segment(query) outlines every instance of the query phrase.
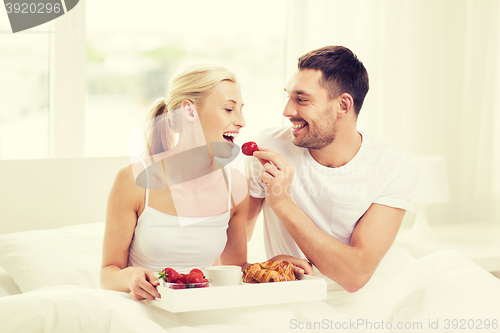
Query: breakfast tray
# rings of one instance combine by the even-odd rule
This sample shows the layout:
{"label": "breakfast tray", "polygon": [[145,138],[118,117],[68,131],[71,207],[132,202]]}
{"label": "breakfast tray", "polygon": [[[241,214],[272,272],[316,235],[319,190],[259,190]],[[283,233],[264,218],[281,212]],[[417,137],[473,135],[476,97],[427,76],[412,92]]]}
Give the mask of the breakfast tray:
{"label": "breakfast tray", "polygon": [[155,306],[173,313],[230,308],[297,302],[323,300],[327,298],[327,290],[326,281],[322,278],[304,275],[295,281],[280,282],[253,284],[243,284],[238,285],[187,289],[171,289],[162,285],[158,286],[157,289],[161,295],[161,299],[157,299],[152,301],[146,301]]}

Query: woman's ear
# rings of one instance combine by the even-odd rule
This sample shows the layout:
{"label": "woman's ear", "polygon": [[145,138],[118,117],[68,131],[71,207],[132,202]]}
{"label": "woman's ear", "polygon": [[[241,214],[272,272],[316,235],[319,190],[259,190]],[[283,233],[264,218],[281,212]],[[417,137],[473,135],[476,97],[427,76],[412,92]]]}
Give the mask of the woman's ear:
{"label": "woman's ear", "polygon": [[183,100],[181,104],[181,108],[182,114],[186,119],[190,121],[194,121],[195,120],[197,116],[196,107],[194,103],[189,100]]}

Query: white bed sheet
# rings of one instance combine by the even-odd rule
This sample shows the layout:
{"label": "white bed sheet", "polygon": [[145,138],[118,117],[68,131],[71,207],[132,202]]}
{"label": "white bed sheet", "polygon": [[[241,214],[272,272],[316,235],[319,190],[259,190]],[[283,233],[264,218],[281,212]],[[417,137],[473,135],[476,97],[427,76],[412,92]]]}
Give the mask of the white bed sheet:
{"label": "white bed sheet", "polygon": [[[150,305],[146,302],[135,301],[129,294],[79,286],[54,286],[38,289],[24,294],[0,297],[0,332],[165,332],[249,332],[306,332],[321,331],[363,332],[398,331],[442,332],[465,331],[452,329],[451,321],[446,330],[446,320],[481,320],[498,321],[500,305],[500,280],[496,278],[456,251],[444,251],[416,260],[401,249],[393,247],[385,257],[371,281],[359,291],[351,294],[337,288],[332,284],[326,301],[309,302],[280,305],[194,312],[173,314]],[[395,329],[398,324],[421,323],[423,329]],[[438,327],[429,331],[428,326],[437,322]],[[383,321],[385,330],[379,329]],[[389,322],[393,329],[388,329]]]}
{"label": "white bed sheet", "polygon": [[[393,247],[384,258],[369,283],[355,294],[348,293],[330,280],[328,298],[324,301],[172,314],[144,302],[137,301],[128,294],[98,289],[98,279],[103,228],[103,223],[74,226],[79,223],[102,221],[105,215],[106,197],[117,169],[129,161],[128,157],[118,158],[90,158],[1,161],[0,168],[4,174],[10,175],[3,184],[3,201],[8,203],[1,215],[0,247],[0,332],[165,332],[314,332],[474,332],[500,332],[500,281],[465,257],[454,251],[444,251],[416,260],[401,248]],[[250,245],[261,252],[250,251],[249,260],[261,261],[263,245],[254,239]],[[447,327],[446,320],[466,321],[466,329]],[[397,329],[397,323],[421,323],[416,329]],[[487,319],[491,329],[469,328],[471,319],[475,326],[481,319],[484,327]],[[30,184],[30,192],[19,186],[19,178]],[[29,233],[8,234],[4,233],[32,229]],[[32,210],[25,210],[25,202],[31,202]],[[73,225],[64,229],[49,229],[65,225]],[[62,204],[54,210],[54,202]],[[429,329],[430,323],[439,325]],[[495,319],[497,327],[490,325]],[[33,230],[43,227],[48,230]]]}

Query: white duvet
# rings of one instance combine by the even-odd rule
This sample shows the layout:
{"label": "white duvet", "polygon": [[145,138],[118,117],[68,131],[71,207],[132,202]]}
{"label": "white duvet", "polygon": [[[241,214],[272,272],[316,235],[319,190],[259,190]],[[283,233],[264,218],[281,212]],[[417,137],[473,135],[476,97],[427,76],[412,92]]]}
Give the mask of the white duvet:
{"label": "white duvet", "polygon": [[166,332],[332,332],[498,332],[500,316],[500,281],[465,257],[454,251],[443,251],[415,260],[402,249],[394,248],[389,251],[369,283],[358,292],[351,294],[339,289],[328,291],[328,300],[280,305],[191,312],[174,314],[155,307],[143,301],[139,302],[128,294],[80,286],[51,286],[17,295],[0,297],[0,332]]}

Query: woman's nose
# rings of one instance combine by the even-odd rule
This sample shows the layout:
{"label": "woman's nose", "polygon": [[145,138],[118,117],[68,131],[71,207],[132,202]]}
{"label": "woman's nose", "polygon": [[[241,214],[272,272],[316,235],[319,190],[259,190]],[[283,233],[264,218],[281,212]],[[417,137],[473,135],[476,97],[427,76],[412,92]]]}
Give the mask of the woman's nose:
{"label": "woman's nose", "polygon": [[239,112],[236,120],[235,123],[236,126],[243,127],[246,125],[246,122],[242,113],[240,112]]}

